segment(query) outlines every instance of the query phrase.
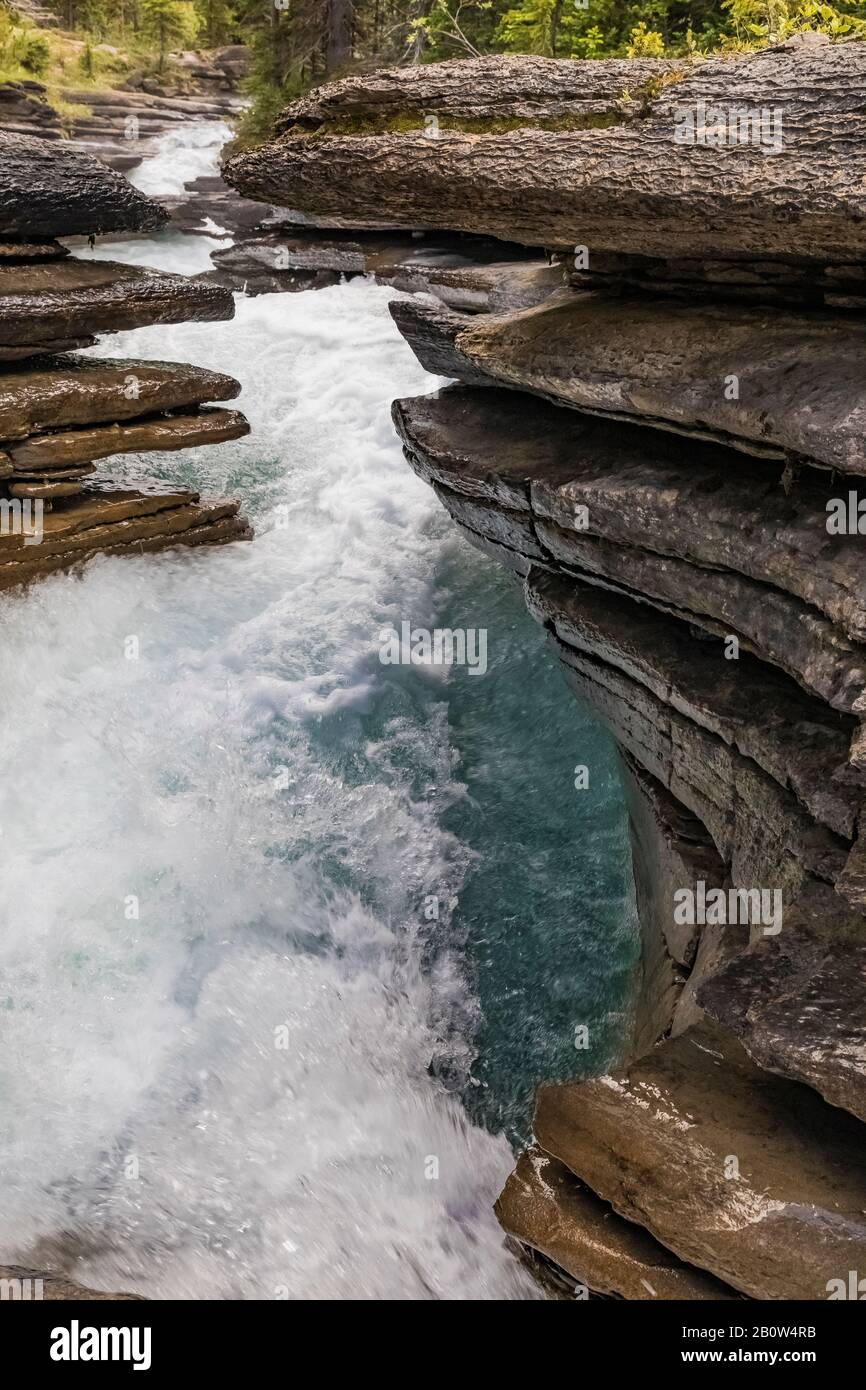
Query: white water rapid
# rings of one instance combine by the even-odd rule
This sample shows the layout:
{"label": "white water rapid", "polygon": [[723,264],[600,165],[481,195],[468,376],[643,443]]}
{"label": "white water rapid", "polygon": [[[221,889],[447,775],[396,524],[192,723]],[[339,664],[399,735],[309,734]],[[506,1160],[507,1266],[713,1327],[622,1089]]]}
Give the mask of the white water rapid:
{"label": "white water rapid", "polygon": [[[254,544],[92,562],[81,574],[57,576],[0,604],[0,701],[3,735],[0,1117],[0,1260],[64,1262],[81,1283],[156,1297],[476,1299],[536,1297],[534,1285],[505,1247],[491,1207],[513,1162],[508,1143],[474,1124],[439,1075],[466,1075],[478,1008],[449,917],[472,855],[441,819],[463,794],[439,675],[380,665],[378,630],[403,618],[432,626],[443,602],[441,567],[465,548],[428,489],[406,467],[388,417],[392,398],[435,388],[389,320],[389,290],[354,282],[318,292],[238,299],[234,322],[149,328],[107,339],[93,352],[192,362],[236,374],[253,434],[244,441],[182,454],[119,459],[100,470],[117,478],[192,481],[208,494],[240,493],[257,530]],[[146,192],[171,192],[209,168],[224,132],[213,127],[174,134],[133,179]],[[98,247],[98,253],[189,272],[207,263],[207,240],[167,236]],[[424,920],[423,902],[435,893],[443,905],[438,923]]]}

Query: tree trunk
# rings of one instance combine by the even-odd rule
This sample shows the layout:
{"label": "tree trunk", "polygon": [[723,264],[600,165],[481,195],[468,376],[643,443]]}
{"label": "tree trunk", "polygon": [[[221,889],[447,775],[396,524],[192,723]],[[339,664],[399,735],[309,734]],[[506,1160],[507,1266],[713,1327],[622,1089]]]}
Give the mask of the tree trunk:
{"label": "tree trunk", "polygon": [[353,8],[351,0],[328,0],[327,9],[326,74],[329,77],[345,68],[351,55],[351,32]]}

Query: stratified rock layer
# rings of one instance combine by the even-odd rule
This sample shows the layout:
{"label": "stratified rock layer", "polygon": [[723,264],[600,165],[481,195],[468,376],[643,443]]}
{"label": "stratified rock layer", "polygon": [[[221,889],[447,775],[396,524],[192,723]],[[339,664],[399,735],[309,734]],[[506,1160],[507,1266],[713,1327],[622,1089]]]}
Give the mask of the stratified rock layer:
{"label": "stratified rock layer", "polygon": [[862,1128],[856,1120],[828,1106],[808,1089],[761,1072],[720,1030],[704,1025],[660,1046],[622,1074],[540,1089],[534,1129],[542,1149],[556,1157],[623,1216],[645,1227],[670,1250],[756,1299],[820,1299],[828,1297],[828,1282],[866,1264],[866,1173],[862,1161]]}
{"label": "stratified rock layer", "polygon": [[575,1177],[565,1165],[537,1148],[524,1151],[495,1208],[505,1231],[546,1256],[586,1288],[601,1294],[639,1300],[715,1300],[736,1297],[731,1290],[709,1276],[684,1264],[637,1226],[620,1218]]}
{"label": "stratified rock layer", "polygon": [[737,1036],[749,1054],[761,1067],[814,1086],[827,1100],[866,1121],[866,948],[862,914],[851,911],[824,885],[817,885],[799,897],[793,909],[786,914],[784,929],[777,937],[765,937],[711,976],[698,990],[698,1002],[714,1020]]}
{"label": "stratified rock layer", "polygon": [[151,494],[105,487],[105,489],[81,489],[79,494],[42,518],[42,539],[32,543],[26,531],[0,535],[0,590],[18,587],[55,572],[69,569],[99,554],[134,556],[177,545],[211,544],[250,539],[252,533],[246,518],[240,514],[238,499],[201,501],[198,493],[187,490]]}
{"label": "stratified rock layer", "polygon": [[467,380],[462,364],[469,363],[474,378],[530,391],[575,408],[724,444],[766,459],[802,458],[843,472],[866,473],[866,410],[862,366],[866,342],[866,326],[858,320],[838,322],[826,314],[805,315],[767,308],[752,312],[740,306],[683,305],[671,300],[609,299],[597,294],[576,293],[508,316],[465,319],[419,302],[395,304],[391,312],[421,358],[441,371],[451,351],[451,374]]}
{"label": "stratified rock layer", "polygon": [[[134,266],[73,259],[53,238],[75,231],[134,230],[159,226],[165,215],[117,174],[86,155],[45,142],[0,134],[0,235],[7,237],[0,255],[0,358],[8,364],[0,377],[0,588],[7,589],[71,566],[97,553],[133,554],[173,545],[211,544],[252,535],[235,499],[204,502],[193,492],[141,493],[91,485],[95,460],[148,449],[174,450],[236,439],[249,431],[240,412],[205,408],[207,400],[231,400],[240,390],[233,378],[179,364],[113,360],[106,362],[56,353],[57,349],[90,343],[98,333],[159,323],[230,318],[235,310],[231,294],[220,287]],[[31,159],[28,176],[21,161]]]}
{"label": "stratified rock layer", "polygon": [[208,401],[233,399],[241,390],[237,381],[227,375],[184,364],[127,359],[119,360],[66,355],[44,358],[5,371],[0,377],[0,440],[7,442],[68,427],[110,423],[138,416],[193,407]]}
{"label": "stratified rock layer", "polygon": [[0,265],[0,348],[40,350],[54,342],[91,337],[99,332],[124,330],[155,323],[176,323],[190,319],[215,320],[232,318],[235,308],[230,294],[219,287],[150,269],[104,261],[87,262],[72,258],[52,264]]}
{"label": "stratified rock layer", "polygon": [[516,247],[482,238],[400,233],[383,234],[334,232],[327,236],[310,229],[283,227],[264,236],[248,239],[212,254],[215,270],[205,273],[206,280],[251,294],[319,288],[364,274],[404,291],[431,293],[454,310],[470,313],[508,311],[540,303],[566,284],[562,267]]}
{"label": "stratified rock layer", "polygon": [[275,123],[277,131],[312,130],[357,124],[363,129],[378,122],[384,129],[391,118],[405,122],[412,114],[421,126],[425,116],[435,115],[439,122],[452,121],[461,125],[499,120],[516,124],[548,121],[559,125],[571,118],[577,121],[621,113],[624,119],[639,114],[639,92],[673,73],[682,73],[682,64],[662,59],[625,60],[617,59],[586,63],[554,60],[539,56],[499,56],[389,69],[354,75],[318,88],[289,105]]}
{"label": "stratified rock layer", "polygon": [[4,132],[0,132],[0,236],[19,240],[60,237],[77,234],[95,235],[111,231],[153,231],[167,220],[165,211],[133,187],[126,179],[92,156],[64,148],[63,142],[47,142],[37,137]]}
{"label": "stratified rock layer", "polygon": [[839,710],[855,710],[866,688],[866,588],[860,535],[829,536],[826,525],[828,500],[841,490],[817,474],[802,477],[787,494],[776,466],[758,467],[732,451],[566,411],[519,395],[461,386],[394,405],[394,419],[411,463],[421,476],[447,490],[447,500],[465,497],[478,505],[460,518],[494,540],[492,525],[505,514],[527,540],[529,557],[621,591],[718,636],[736,635],[746,649],[778,666]]}
{"label": "stratified rock layer", "polygon": [[[317,225],[455,229],[572,251],[577,246],[660,257],[705,255],[717,260],[791,257],[828,264],[861,263],[866,255],[866,118],[861,100],[866,78],[866,43],[812,43],[799,38],[779,49],[649,72],[637,63],[630,78],[620,64],[559,63],[549,69],[532,59],[485,59],[474,65],[454,64],[446,79],[434,64],[405,73],[386,72],[325,88],[286,111],[281,138],[229,160],[226,180],[248,197],[296,208]],[[439,119],[438,139],[424,135],[424,114]],[[738,111],[752,112],[752,124],[741,137]]]}

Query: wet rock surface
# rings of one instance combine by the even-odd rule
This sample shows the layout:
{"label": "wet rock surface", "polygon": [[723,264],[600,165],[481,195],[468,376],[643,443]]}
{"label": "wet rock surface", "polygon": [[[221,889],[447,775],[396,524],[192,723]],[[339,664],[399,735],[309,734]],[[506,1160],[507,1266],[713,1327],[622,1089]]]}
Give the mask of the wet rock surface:
{"label": "wet rock surface", "polygon": [[711,1018],[737,1036],[752,1059],[766,1069],[813,1086],[828,1101],[866,1120],[866,944],[861,913],[852,911],[824,885],[817,884],[799,896],[778,937],[762,939],[709,978],[698,990],[698,1002]]}
{"label": "wet rock surface", "polygon": [[62,141],[52,141],[0,131],[0,236],[21,239],[53,238],[77,234],[94,235],[114,231],[150,231],[162,226],[166,220],[166,212],[134,188],[126,179],[92,156],[68,149]]}
{"label": "wet rock surface", "polygon": [[394,418],[410,462],[420,475],[457,495],[513,512],[524,511],[537,549],[551,564],[621,590],[721,637],[737,634],[749,651],[781,668],[836,707],[852,711],[866,688],[866,649],[859,640],[866,631],[866,587],[860,535],[828,535],[827,502],[841,491],[839,485],[816,470],[802,475],[787,493],[779,467],[746,461],[733,451],[564,410],[526,397],[462,386],[394,405]]}
{"label": "wet rock surface", "polygon": [[825,314],[802,315],[768,308],[750,312],[741,306],[682,305],[672,300],[617,299],[577,292],[520,313],[472,320],[435,316],[421,303],[395,305],[393,314],[402,331],[408,325],[423,362],[426,337],[442,362],[447,349],[442,326],[453,342],[454,370],[465,360],[490,382],[530,391],[572,407],[724,444],[765,459],[795,458],[853,474],[866,473],[863,433],[864,408],[859,400],[866,327],[857,319],[839,321]]}
{"label": "wet rock surface", "polygon": [[221,288],[155,270],[105,261],[86,262],[72,258],[49,264],[0,265],[0,346],[19,348],[87,335],[133,328],[148,324],[181,322],[191,318],[207,320],[232,318],[235,306],[229,293]]}
{"label": "wet rock surface", "polygon": [[[631,755],[620,749],[621,774],[628,812],[637,910],[641,931],[641,975],[635,1014],[632,1055],[640,1056],[670,1031],[681,1031],[702,1016],[694,995],[706,976],[710,954],[708,945],[715,929],[677,920],[675,894],[682,885],[702,881],[710,890],[728,885],[727,869],[704,825]],[[747,948],[749,929],[731,925],[720,931],[712,953],[713,968]]]}
{"label": "wet rock surface", "polygon": [[464,313],[497,313],[541,303],[565,284],[563,270],[539,255],[527,256],[525,249],[478,237],[399,233],[383,234],[335,232],[327,236],[317,231],[287,227],[264,236],[257,236],[213,253],[214,271],[205,273],[208,281],[253,294],[318,288],[363,274],[403,291],[432,294],[449,307]]}
{"label": "wet rock surface", "polygon": [[237,411],[210,409],[195,414],[147,417],[123,424],[47,434],[9,447],[8,453],[16,473],[46,470],[54,476],[57,469],[122,453],[149,449],[172,450],[198,446],[241,437],[250,431],[244,417]]}
{"label": "wet rock surface", "polygon": [[232,377],[188,364],[125,359],[120,361],[65,355],[23,364],[0,375],[0,439],[7,442],[65,427],[112,422],[160,411],[173,411],[215,400],[232,400],[240,391],[239,383]]}
{"label": "wet rock surface", "polygon": [[510,1235],[541,1252],[585,1287],[600,1294],[638,1300],[665,1299],[723,1300],[737,1297],[731,1289],[677,1259],[640,1227],[620,1218],[577,1179],[565,1165],[536,1147],[523,1152],[497,1203],[496,1212],[504,1228]]}
{"label": "wet rock surface", "polygon": [[[505,1228],[529,1250],[602,1296],[725,1297],[820,1299],[866,1259],[864,1153],[866,845],[861,829],[866,753],[866,570],[858,498],[866,498],[864,320],[866,304],[864,44],[805,34],[760,52],[645,71],[634,63],[625,96],[619,65],[502,59],[366,74],[322,87],[285,110],[274,142],[230,159],[225,178],[243,195],[291,207],[307,226],[293,244],[285,226],[223,263],[276,280],[281,243],[290,277],[336,274],[370,272],[374,230],[480,234],[552,253],[549,263],[425,268],[417,255],[389,282],[424,295],[393,302],[392,317],[424,366],[461,384],[393,407],[406,456],[475,546],[522,578],[529,606],[547,631],[570,689],[611,729],[621,751],[641,930],[641,976],[631,1049],[611,1075],[540,1089],[535,1136],[497,1206]],[[771,130],[729,132],[728,111],[777,111],[782,136],[770,156]],[[309,226],[324,228],[325,260],[310,257]]]}
{"label": "wet rock surface", "polygon": [[866,1252],[866,1176],[862,1163],[862,1130],[858,1121],[828,1106],[811,1089],[770,1076],[752,1063],[736,1042],[711,1025],[704,1024],[655,1049],[625,1072],[578,1083],[540,1088],[534,1129],[541,1148],[559,1159],[622,1216],[645,1227],[670,1250],[755,1299],[820,1299],[828,1297],[828,1282],[862,1266]]}
{"label": "wet rock surface", "polygon": [[204,501],[191,491],[138,492],[95,480],[95,460],[148,449],[173,450],[217,443],[248,433],[248,423],[238,411],[207,407],[208,401],[233,399],[240,389],[234,378],[182,364],[113,359],[103,362],[56,350],[92,343],[97,334],[149,324],[230,318],[235,310],[231,294],[219,287],[133,266],[73,259],[55,238],[73,232],[152,230],[165,222],[165,212],[96,159],[52,142],[0,134],[0,216],[5,218],[0,266],[0,518],[0,589],[8,589],[78,564],[98,553],[133,555],[176,545],[214,544],[252,536],[235,498]]}

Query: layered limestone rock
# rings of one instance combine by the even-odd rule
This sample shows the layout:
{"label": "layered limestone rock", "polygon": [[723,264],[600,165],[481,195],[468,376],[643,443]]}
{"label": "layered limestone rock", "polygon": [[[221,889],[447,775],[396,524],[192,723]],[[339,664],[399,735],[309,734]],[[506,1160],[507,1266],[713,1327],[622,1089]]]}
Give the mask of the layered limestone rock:
{"label": "layered limestone rock", "polygon": [[708,1015],[737,1036],[752,1059],[767,1069],[814,1086],[829,1102],[850,1111],[866,1122],[866,1040],[863,1029],[863,992],[866,985],[866,944],[861,913],[848,910],[824,884],[815,884],[802,894],[786,916],[784,930],[776,937],[762,939],[754,948],[717,970],[698,989],[698,1001]]}
{"label": "layered limestone rock", "polygon": [[[374,229],[482,235],[552,252],[549,265],[499,258],[483,292],[477,268],[466,281],[412,259],[392,316],[425,367],[460,384],[393,406],[406,457],[474,545],[509,568],[558,656],[567,684],[613,733],[621,754],[641,933],[641,969],[634,1030],[612,1074],[540,1089],[533,1147],[523,1155],[496,1208],[508,1233],[562,1275],[562,1287],[627,1298],[825,1298],[866,1261],[866,1197],[862,1161],[866,1114],[866,839],[862,811],[866,789],[866,504],[866,355],[866,46],[805,35],[774,49],[717,60],[636,65],[505,58],[366,74],[327,86],[287,108],[274,141],[229,161],[226,178],[245,195],[283,203],[311,226],[367,230],[293,237],[291,274],[328,272],[327,256],[371,274]],[[286,226],[248,255],[271,276]]]}
{"label": "layered limestone rock", "polygon": [[[234,308],[231,295],[219,287],[132,266],[75,260],[53,237],[69,232],[149,229],[163,223],[165,213],[94,159],[44,142],[0,134],[0,214],[4,239],[0,256],[0,498],[0,588],[5,589],[71,566],[99,553],[130,555],[173,545],[212,544],[251,536],[236,499],[205,501],[189,490],[139,492],[94,479],[97,461],[130,452],[183,449],[237,438],[249,432],[245,419],[238,411],[208,406],[208,402],[233,400],[240,388],[232,377],[180,364],[80,357],[65,349],[91,344],[99,333],[150,324],[231,318]],[[35,183],[30,188],[23,161],[32,157]]]}
{"label": "layered limestone rock", "polygon": [[66,109],[62,112],[51,105],[45,85],[34,80],[0,83],[0,132],[38,137],[43,140],[62,141],[70,151],[82,150],[94,155],[114,169],[122,171],[136,167],[152,149],[152,140],[184,123],[231,120],[245,105],[234,89],[242,63],[237,48],[213,52],[210,64],[200,55],[179,55],[198,90],[170,89],[154,78],[131,76],[123,86],[103,89],[61,89],[59,95]]}
{"label": "layered limestone rock", "polygon": [[12,532],[0,533],[0,591],[79,565],[99,554],[134,556],[178,545],[216,544],[253,537],[248,522],[240,513],[237,498],[202,502],[197,492],[181,489],[170,492],[146,493],[110,487],[77,488],[78,494],[44,516],[37,532],[26,513],[23,526]]}
{"label": "layered limestone rock", "polygon": [[[247,240],[252,239],[263,223],[279,215],[280,210],[272,207],[266,208],[240,196],[226,184],[220,175],[202,175],[185,183],[183,193],[178,196],[163,196],[158,200],[169,216],[172,230],[198,235],[205,234],[213,235],[215,227],[221,234],[227,234]],[[227,276],[221,283],[228,284]]]}
{"label": "layered limestone rock", "polygon": [[479,237],[436,234],[334,232],[326,236],[314,230],[288,226],[273,218],[274,230],[213,253],[214,271],[205,274],[206,280],[251,294],[319,288],[362,275],[404,291],[430,293],[451,308],[464,313],[500,313],[541,303],[563,285],[562,269],[537,255],[528,257],[523,248]]}
{"label": "layered limestone rock", "polygon": [[621,772],[629,820],[636,902],[641,932],[641,969],[632,1052],[639,1057],[670,1029],[675,1035],[702,1016],[695,994],[707,977],[748,945],[748,927],[708,927],[678,920],[674,895],[683,884],[703,882],[709,891],[729,886],[727,870],[705,826],[630,754],[620,747]]}
{"label": "layered limestone rock", "polygon": [[573,1277],[576,1284],[606,1295],[638,1300],[729,1299],[737,1296],[723,1284],[679,1260],[638,1226],[619,1217],[580,1182],[566,1165],[536,1147],[523,1152],[495,1207],[504,1229]]}
{"label": "layered limestone rock", "polygon": [[[560,409],[520,396],[462,386],[394,405],[394,419],[411,464],[456,508],[464,497],[477,504],[474,528],[495,526],[502,542],[502,516],[521,531],[525,558],[579,573],[586,580],[614,589],[720,637],[736,635],[742,647],[778,667],[840,711],[858,711],[866,686],[866,586],[859,535],[829,535],[827,504],[841,489],[818,474],[801,477],[790,493],[781,485],[779,467],[761,468],[725,450]],[[401,304],[392,310],[402,326],[420,313],[415,304]],[[423,317],[442,311],[423,306]],[[461,376],[472,374],[457,361]]]}
{"label": "layered limestone rock", "polygon": [[635,119],[648,92],[681,69],[678,64],[662,59],[624,60],[616,59],[585,63],[554,60],[543,57],[503,55],[472,60],[456,60],[356,74],[312,91],[288,106],[275,123],[277,132],[296,131],[329,132],[335,127],[364,132],[377,127],[385,131],[394,123],[405,129],[413,120],[421,127],[432,114],[442,126],[452,122],[457,128],[486,127],[493,120],[512,126],[548,124],[558,129],[572,121],[576,126],[593,124],[597,119]]}
{"label": "layered limestone rock", "polygon": [[684,305],[672,300],[608,298],[596,293],[573,293],[517,314],[468,320],[419,303],[395,305],[395,318],[424,362],[429,338],[439,371],[453,353],[451,375],[465,377],[464,362],[479,379],[537,393],[567,406],[727,445],[762,458],[804,461],[856,475],[866,472],[866,409],[858,399],[866,337],[863,320],[730,305]]}
{"label": "layered limestone rock", "polygon": [[92,342],[100,332],[125,330],[148,324],[231,318],[234,309],[230,296],[218,287],[152,269],[104,261],[83,261],[71,257],[48,263],[3,263],[0,267],[0,352],[43,352],[57,343]]}
{"label": "layered limestone rock", "polygon": [[644,1227],[667,1248],[754,1299],[826,1299],[832,1283],[866,1262],[866,1181],[862,1161],[863,1130],[859,1122],[824,1103],[810,1088],[779,1080],[756,1067],[729,1036],[705,1023],[653,1050],[625,1072],[578,1083],[541,1087],[533,1126],[541,1148],[559,1160],[626,1219]]}
{"label": "layered limestone rock", "polygon": [[[866,194],[862,181],[866,128],[862,99],[866,70],[866,44],[808,41],[808,36],[763,53],[655,68],[636,65],[506,58],[453,64],[455,76],[444,80],[438,64],[335,85],[287,110],[279,139],[229,160],[226,179],[244,195],[297,209],[318,225],[455,229],[571,251],[576,246],[647,256],[817,261],[826,266],[862,263],[866,254]],[[434,140],[425,131],[425,115],[434,118]]]}
{"label": "layered limestone rock", "polygon": [[142,231],[156,229],[166,221],[166,212],[93,156],[69,149],[64,143],[5,132],[0,135],[0,238],[14,240],[52,238],[81,234],[89,236],[109,231]]}

